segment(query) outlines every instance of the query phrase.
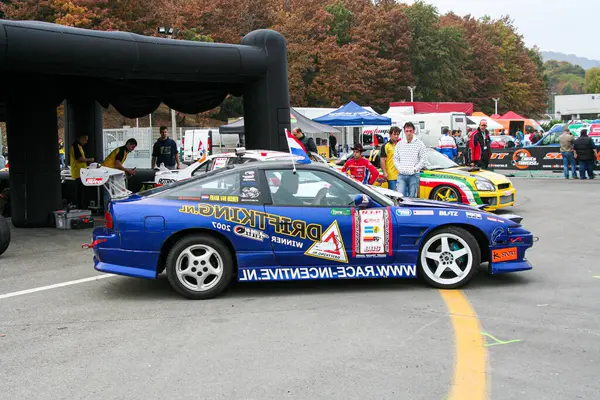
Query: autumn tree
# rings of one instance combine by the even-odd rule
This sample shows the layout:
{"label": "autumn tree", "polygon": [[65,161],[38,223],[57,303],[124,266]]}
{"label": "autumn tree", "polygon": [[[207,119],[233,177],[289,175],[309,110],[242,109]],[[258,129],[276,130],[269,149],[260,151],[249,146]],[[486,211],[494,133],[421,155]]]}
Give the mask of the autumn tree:
{"label": "autumn tree", "polygon": [[592,68],[586,71],[585,80],[585,89],[586,93],[592,93],[596,94],[600,93],[600,68],[596,67],[597,68]]}

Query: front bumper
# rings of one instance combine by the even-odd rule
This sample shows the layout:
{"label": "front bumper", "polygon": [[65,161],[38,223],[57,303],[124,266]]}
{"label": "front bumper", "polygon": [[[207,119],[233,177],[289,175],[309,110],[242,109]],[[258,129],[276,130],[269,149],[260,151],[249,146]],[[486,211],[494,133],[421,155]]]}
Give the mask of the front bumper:
{"label": "front bumper", "polygon": [[485,206],[485,211],[491,211],[496,210],[502,208],[514,206],[516,199],[516,189],[512,187],[504,190],[498,190],[494,192],[479,192],[480,198]]}

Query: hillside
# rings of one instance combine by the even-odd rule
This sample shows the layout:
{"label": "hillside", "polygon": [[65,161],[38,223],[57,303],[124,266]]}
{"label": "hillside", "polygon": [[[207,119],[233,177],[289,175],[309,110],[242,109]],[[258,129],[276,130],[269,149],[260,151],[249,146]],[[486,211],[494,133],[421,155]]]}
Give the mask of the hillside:
{"label": "hillside", "polygon": [[542,57],[545,62],[551,60],[561,61],[565,61],[575,65],[578,65],[585,69],[585,70],[596,67],[600,67],[600,60],[594,60],[582,57],[579,57],[573,54],[566,54],[557,52],[545,51],[541,52]]}

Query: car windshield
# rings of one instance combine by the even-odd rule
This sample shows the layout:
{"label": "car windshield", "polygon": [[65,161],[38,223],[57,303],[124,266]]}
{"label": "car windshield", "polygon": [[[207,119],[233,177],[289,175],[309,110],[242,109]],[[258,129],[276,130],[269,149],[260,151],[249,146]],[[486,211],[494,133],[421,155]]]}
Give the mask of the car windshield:
{"label": "car windshield", "polygon": [[443,169],[457,167],[458,165],[447,157],[437,151],[432,149],[427,149],[427,159],[425,167],[426,169],[433,170]]}

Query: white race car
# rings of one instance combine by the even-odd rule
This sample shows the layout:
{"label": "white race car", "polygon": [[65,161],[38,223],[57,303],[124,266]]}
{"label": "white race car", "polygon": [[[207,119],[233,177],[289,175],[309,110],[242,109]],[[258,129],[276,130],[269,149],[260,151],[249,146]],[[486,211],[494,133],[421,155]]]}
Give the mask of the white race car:
{"label": "white race car", "polygon": [[164,185],[206,173],[210,171],[236,164],[243,164],[248,162],[282,160],[301,159],[301,157],[295,156],[290,153],[270,150],[247,150],[244,148],[239,148],[234,152],[224,153],[210,156],[204,160],[196,162],[184,169],[176,170],[170,170],[162,166],[156,173],[154,182],[158,185]]}

